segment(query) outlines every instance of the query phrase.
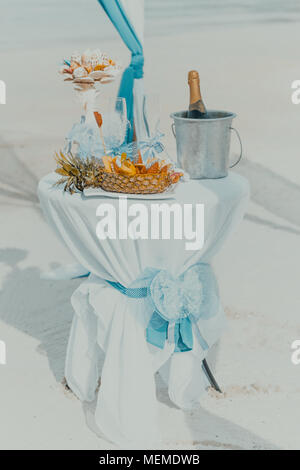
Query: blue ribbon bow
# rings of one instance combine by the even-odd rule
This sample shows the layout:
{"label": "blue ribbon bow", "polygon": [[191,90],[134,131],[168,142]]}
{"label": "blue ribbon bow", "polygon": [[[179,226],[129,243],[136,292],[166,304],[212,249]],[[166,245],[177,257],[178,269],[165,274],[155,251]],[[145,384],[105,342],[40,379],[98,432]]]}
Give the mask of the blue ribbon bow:
{"label": "blue ribbon bow", "polygon": [[164,151],[164,146],[161,141],[162,137],[164,137],[164,135],[161,131],[157,130],[156,134],[152,137],[146,140],[140,141],[138,142],[139,147],[143,152],[143,156],[146,160],[149,157],[153,157],[157,154],[155,153],[160,153]]}
{"label": "blue ribbon bow", "polygon": [[[152,315],[146,329],[146,337],[147,341],[162,350],[168,337],[169,325],[174,325],[174,334],[175,352],[191,351],[193,347],[193,330],[192,325],[199,320],[200,317],[208,318],[216,314],[218,302],[218,291],[217,284],[212,270],[209,264],[199,263],[186,270],[183,274],[177,278],[173,278],[169,272],[164,270],[149,269],[147,274],[141,279],[146,286],[127,288],[118,282],[106,281],[113,287],[125,295],[132,298],[146,298],[147,296],[153,310]],[[207,349],[208,345],[202,336],[200,340],[203,349]]]}
{"label": "blue ribbon bow", "polygon": [[133,142],[128,144],[124,143],[120,145],[112,146],[114,145],[108,146],[107,152],[106,150],[107,155],[117,157],[122,155],[122,153],[126,153],[126,155],[130,158],[132,158],[134,154],[136,147],[136,142]]}
{"label": "blue ribbon bow", "polygon": [[[157,347],[161,349],[164,349],[165,342],[168,338],[168,334],[169,322],[164,319],[157,311],[154,311],[152,315],[149,323],[146,330],[146,338],[148,342]],[[186,317],[187,318],[179,318],[175,323],[174,330],[174,334],[175,352],[183,352],[192,350],[193,346],[193,341],[192,324],[190,318]]]}
{"label": "blue ribbon bow", "polygon": [[160,141],[164,134],[158,131],[152,138],[138,142],[124,143],[120,145],[111,145],[110,146],[108,142],[107,154],[111,156],[119,156],[123,153],[126,153],[129,158],[133,158],[139,148],[142,152],[144,160],[146,161],[148,157],[155,157],[156,153],[160,153],[164,150],[164,146]]}

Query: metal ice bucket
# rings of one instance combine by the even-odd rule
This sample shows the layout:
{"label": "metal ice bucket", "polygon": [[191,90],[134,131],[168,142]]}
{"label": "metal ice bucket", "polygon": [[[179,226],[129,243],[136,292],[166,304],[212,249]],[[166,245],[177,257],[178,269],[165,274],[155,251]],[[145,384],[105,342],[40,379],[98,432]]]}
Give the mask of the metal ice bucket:
{"label": "metal ice bucket", "polygon": [[[186,171],[187,171],[192,179],[215,178],[221,178],[227,176],[228,170],[238,164],[242,157],[242,144],[241,139],[237,130],[231,126],[232,121],[236,114],[231,112],[212,110],[208,110],[209,118],[205,119],[193,119],[187,118],[187,111],[181,111],[170,114],[174,121],[172,125],[173,133],[176,139],[178,165]],[[236,162],[230,165],[229,161],[229,157],[231,130],[235,132],[238,138],[240,145],[240,154]]]}

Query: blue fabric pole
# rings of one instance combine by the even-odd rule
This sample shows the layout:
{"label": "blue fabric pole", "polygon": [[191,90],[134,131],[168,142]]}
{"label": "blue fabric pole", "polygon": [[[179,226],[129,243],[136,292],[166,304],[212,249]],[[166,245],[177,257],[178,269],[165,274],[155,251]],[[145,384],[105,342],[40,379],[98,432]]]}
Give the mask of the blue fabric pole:
{"label": "blue fabric pole", "polygon": [[134,79],[138,79],[143,77],[143,70],[144,60],[142,44],[140,42],[130,21],[125,12],[122,5],[119,0],[97,0],[101,5],[120,35],[124,42],[131,52],[132,56],[130,65],[125,70],[122,77],[118,94],[119,97],[123,97],[126,99],[127,109],[127,117],[130,124],[126,138],[126,143],[133,141],[133,117],[134,113],[133,102],[133,91]]}

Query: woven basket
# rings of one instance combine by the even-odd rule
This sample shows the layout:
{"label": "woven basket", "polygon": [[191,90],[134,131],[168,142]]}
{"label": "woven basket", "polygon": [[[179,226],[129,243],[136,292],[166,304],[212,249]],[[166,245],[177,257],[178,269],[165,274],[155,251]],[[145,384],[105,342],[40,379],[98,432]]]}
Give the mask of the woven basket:
{"label": "woven basket", "polygon": [[168,174],[139,174],[132,176],[126,176],[116,173],[103,172],[100,185],[102,189],[106,191],[133,194],[151,194],[164,192],[172,183],[172,182]]}

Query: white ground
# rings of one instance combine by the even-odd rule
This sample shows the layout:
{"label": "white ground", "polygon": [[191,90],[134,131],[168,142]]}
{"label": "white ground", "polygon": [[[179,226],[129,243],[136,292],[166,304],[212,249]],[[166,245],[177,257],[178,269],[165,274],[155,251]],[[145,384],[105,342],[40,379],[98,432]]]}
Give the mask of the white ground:
{"label": "white ground", "polygon": [[[187,107],[186,70],[196,67],[201,73],[203,95],[210,108],[229,109],[238,113],[235,124],[243,138],[246,159],[238,170],[249,178],[253,196],[244,221],[214,261],[230,323],[228,330],[210,358],[225,393],[222,397],[210,395],[203,399],[203,408],[187,413],[177,409],[169,402],[164,385],[158,382],[158,395],[165,446],[171,448],[300,448],[298,424],[300,418],[299,399],[300,388],[299,367],[290,364],[291,342],[300,337],[300,298],[299,294],[300,176],[298,129],[300,121],[300,107],[290,104],[291,82],[300,77],[298,60],[299,27],[297,23],[271,23],[257,25],[211,28],[189,34],[147,38],[145,76],[148,90],[161,94],[162,129],[166,130],[169,153],[175,151],[170,125],[169,112]],[[72,312],[69,299],[78,282],[46,282],[39,279],[41,271],[68,261],[69,256],[44,222],[35,194],[38,179],[55,167],[51,156],[62,144],[64,136],[78,116],[79,107],[72,100],[72,92],[56,74],[57,62],[70,48],[49,44],[43,56],[39,49],[2,53],[1,78],[8,84],[8,105],[0,107],[0,152],[1,156],[0,187],[1,231],[0,266],[0,338],[7,344],[7,366],[0,366],[0,449],[108,449],[110,445],[98,437],[92,430],[92,409],[64,391],[61,385],[66,345]],[[127,60],[126,48],[116,39],[102,43],[102,48]],[[97,45],[97,41],[81,44],[79,37],[73,49]]]}

